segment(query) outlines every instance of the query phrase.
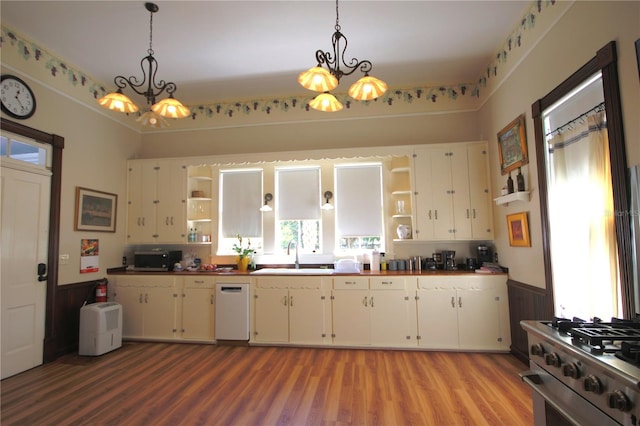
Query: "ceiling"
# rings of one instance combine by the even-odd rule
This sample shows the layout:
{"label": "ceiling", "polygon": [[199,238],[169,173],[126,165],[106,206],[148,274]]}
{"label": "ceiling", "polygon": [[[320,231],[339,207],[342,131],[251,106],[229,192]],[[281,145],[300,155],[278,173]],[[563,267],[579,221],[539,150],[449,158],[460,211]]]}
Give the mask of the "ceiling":
{"label": "ceiling", "polygon": [[[225,101],[310,94],[297,84],[297,74],[315,65],[315,50],[330,50],[336,16],[335,2],[331,0],[313,1],[157,1],[160,11],[153,16],[153,50],[159,65],[157,78],[177,83],[176,97],[188,106]],[[386,81],[391,89],[475,82],[531,5],[530,1],[372,1],[342,0],[339,5],[341,32],[348,37],[347,58],[369,59],[373,64],[372,75]],[[1,0],[0,15],[2,23],[102,83],[110,91],[115,75],[143,77],[139,64],[149,48],[149,15],[142,1],[15,1]],[[338,91],[345,91],[357,77],[345,77]]]}

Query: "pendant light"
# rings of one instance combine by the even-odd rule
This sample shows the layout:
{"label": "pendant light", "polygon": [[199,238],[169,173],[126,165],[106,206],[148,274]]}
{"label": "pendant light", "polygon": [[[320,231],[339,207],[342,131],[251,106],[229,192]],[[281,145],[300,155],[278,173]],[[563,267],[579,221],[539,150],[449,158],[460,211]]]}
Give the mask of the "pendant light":
{"label": "pendant light", "polygon": [[341,78],[346,75],[350,75],[359,69],[365,75],[349,87],[348,94],[356,100],[366,101],[375,99],[385,93],[388,85],[383,81],[369,75],[373,64],[367,60],[359,61],[354,57],[348,64],[344,62],[345,53],[348,42],[346,36],[340,32],[338,0],[336,0],[336,18],[335,31],[332,37],[333,52],[316,51],[317,66],[299,74],[298,82],[307,89],[324,93],[317,96],[309,103],[310,107],[322,111],[331,112],[341,110],[343,106],[335,97],[328,92],[336,88]]}
{"label": "pendant light", "polygon": [[[149,46],[148,55],[141,60],[140,65],[143,71],[142,82],[134,76],[127,78],[121,75],[114,77],[114,83],[118,88],[116,92],[110,93],[99,99],[98,103],[103,107],[120,112],[129,113],[137,112],[140,108],[122,92],[127,86],[137,94],[144,96],[153,114],[157,113],[158,117],[145,112],[137,121],[153,127],[163,127],[167,123],[156,119],[160,117],[173,118],[184,118],[190,116],[190,110],[172,96],[177,88],[175,83],[162,80],[156,83],[155,78],[159,66],[154,56],[154,52],[152,48],[153,28],[153,14],[159,11],[159,7],[154,3],[146,2],[145,7],[150,14]],[[156,97],[164,93],[168,93],[169,97],[156,102]]]}

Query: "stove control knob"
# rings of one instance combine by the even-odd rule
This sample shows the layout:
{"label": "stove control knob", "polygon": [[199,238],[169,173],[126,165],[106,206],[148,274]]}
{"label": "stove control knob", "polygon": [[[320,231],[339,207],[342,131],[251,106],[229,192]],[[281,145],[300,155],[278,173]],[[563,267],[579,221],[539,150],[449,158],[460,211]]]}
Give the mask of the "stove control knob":
{"label": "stove control knob", "polygon": [[561,361],[559,356],[557,353],[553,352],[554,353],[548,353],[544,355],[545,364],[559,368],[561,365]]}
{"label": "stove control knob", "polygon": [[531,350],[531,354],[534,355],[542,357],[544,354],[544,349],[542,345],[538,343],[534,344],[533,344],[530,349]]}
{"label": "stove control knob", "polygon": [[583,383],[583,387],[586,392],[594,392],[592,393],[598,394],[602,393],[602,386],[600,381],[597,377],[593,375],[589,375],[584,379]]}
{"label": "stove control knob", "polygon": [[575,363],[569,363],[564,365],[562,370],[565,377],[570,377],[576,379],[580,378],[580,371]]}
{"label": "stove control knob", "polygon": [[616,409],[622,411],[629,411],[631,408],[631,403],[629,399],[622,391],[618,390],[614,390],[613,392],[609,393],[608,398],[608,404],[609,408]]}

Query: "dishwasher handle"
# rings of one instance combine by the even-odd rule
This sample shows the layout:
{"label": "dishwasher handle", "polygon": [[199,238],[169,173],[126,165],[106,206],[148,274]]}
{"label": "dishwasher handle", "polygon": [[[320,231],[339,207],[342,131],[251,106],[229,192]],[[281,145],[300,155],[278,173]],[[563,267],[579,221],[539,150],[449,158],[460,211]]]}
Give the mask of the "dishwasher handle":
{"label": "dishwasher handle", "polygon": [[221,292],[238,293],[242,291],[242,287],[238,286],[221,286],[220,290]]}

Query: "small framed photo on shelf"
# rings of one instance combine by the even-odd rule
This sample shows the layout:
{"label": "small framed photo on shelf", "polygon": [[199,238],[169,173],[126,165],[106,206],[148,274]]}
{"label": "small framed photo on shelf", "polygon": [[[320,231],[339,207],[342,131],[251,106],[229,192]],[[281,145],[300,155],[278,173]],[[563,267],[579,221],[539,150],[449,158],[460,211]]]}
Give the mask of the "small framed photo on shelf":
{"label": "small framed photo on shelf", "polygon": [[117,199],[117,195],[113,194],[80,187],[76,187],[76,196],[75,211],[74,230],[81,231],[115,232],[116,228]]}
{"label": "small framed photo on shelf", "polygon": [[525,127],[525,115],[522,114],[497,133],[499,158],[501,167],[501,174],[506,175],[511,171],[528,163],[528,156]]}
{"label": "small framed photo on shelf", "polygon": [[516,213],[507,215],[507,220],[509,239],[510,246],[521,247],[529,247],[531,246],[529,230],[527,216],[527,212]]}

